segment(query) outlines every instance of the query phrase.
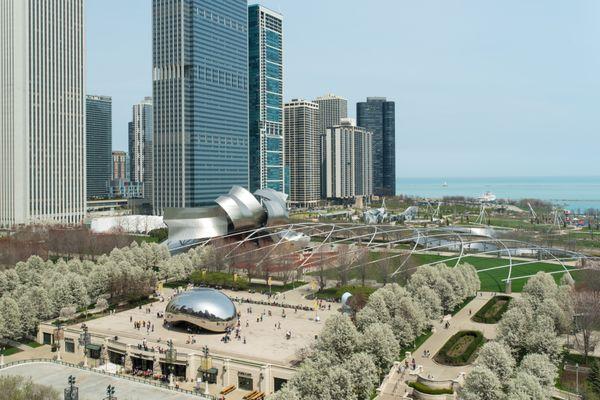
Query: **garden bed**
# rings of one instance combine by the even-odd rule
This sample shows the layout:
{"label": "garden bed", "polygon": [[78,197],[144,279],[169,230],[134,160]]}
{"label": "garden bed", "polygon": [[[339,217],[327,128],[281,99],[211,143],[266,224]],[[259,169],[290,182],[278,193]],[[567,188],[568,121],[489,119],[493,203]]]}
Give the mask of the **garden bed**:
{"label": "garden bed", "polygon": [[437,363],[450,366],[461,366],[470,364],[474,360],[477,349],[484,343],[485,339],[482,333],[478,331],[461,331],[451,337],[435,356],[434,359]]}
{"label": "garden bed", "polygon": [[499,322],[503,315],[507,310],[511,300],[513,298],[509,296],[495,296],[486,303],[471,319],[475,322],[489,324],[494,324]]}
{"label": "garden bed", "polygon": [[454,392],[452,388],[434,388],[427,385],[423,383],[414,381],[408,383],[408,386],[419,392],[426,394],[433,395],[440,395],[453,394]]}

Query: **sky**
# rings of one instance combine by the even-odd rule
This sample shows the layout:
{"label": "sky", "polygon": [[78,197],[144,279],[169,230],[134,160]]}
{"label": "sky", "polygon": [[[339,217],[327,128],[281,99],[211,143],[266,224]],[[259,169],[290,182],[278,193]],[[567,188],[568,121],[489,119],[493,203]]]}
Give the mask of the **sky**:
{"label": "sky", "polygon": [[[368,0],[265,0],[260,3],[284,14],[285,99],[299,98],[312,99],[329,92],[348,98],[350,117],[355,116],[355,103],[369,96],[383,96],[396,102],[396,152],[398,177],[455,177],[600,175],[597,159],[600,146],[600,2],[596,0]],[[127,150],[127,124],[131,118],[131,106],[151,93],[151,0],[87,0],[87,93],[113,96],[113,149]]]}

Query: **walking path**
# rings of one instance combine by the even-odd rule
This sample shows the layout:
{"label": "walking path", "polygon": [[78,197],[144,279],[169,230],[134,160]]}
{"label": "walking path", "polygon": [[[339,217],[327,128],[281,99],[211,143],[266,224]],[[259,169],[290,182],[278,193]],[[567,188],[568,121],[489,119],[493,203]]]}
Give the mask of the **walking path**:
{"label": "walking path", "polygon": [[[418,366],[417,370],[422,376],[437,380],[450,380],[457,379],[462,372],[467,373],[472,369],[472,365],[455,367],[438,364],[432,359],[452,335],[464,330],[476,330],[481,331],[486,339],[494,339],[496,335],[497,324],[483,324],[472,321],[471,317],[493,297],[501,293],[479,292],[478,296],[469,303],[449,320],[450,324],[448,329],[444,329],[445,322],[437,321],[433,322],[434,333],[412,354]],[[404,382],[408,377],[407,372],[401,372],[401,364],[397,364],[390,372],[387,379],[382,386],[381,394],[376,399],[381,400],[390,400],[402,398],[409,388]],[[424,350],[430,351],[430,357],[424,357]]]}

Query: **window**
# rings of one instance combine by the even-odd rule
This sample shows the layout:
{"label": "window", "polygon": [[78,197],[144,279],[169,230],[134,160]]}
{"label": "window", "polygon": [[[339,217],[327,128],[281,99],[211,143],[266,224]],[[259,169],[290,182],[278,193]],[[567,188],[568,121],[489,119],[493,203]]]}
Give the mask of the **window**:
{"label": "window", "polygon": [[280,153],[268,152],[267,155],[267,164],[272,165],[281,165],[282,161],[282,158]]}
{"label": "window", "polygon": [[283,172],[281,167],[268,167],[267,170],[267,179],[270,180],[281,180],[283,177]]}
{"label": "window", "polygon": [[74,353],[75,353],[75,347],[74,340],[72,339],[65,339],[65,352]]}
{"label": "window", "polygon": [[266,51],[266,60],[274,62],[280,64],[282,63],[282,58],[281,51],[267,46]]}
{"label": "window", "polygon": [[270,137],[268,138],[267,139],[267,150],[270,151],[281,151],[282,149],[282,140],[279,138],[274,138]]}
{"label": "window", "polygon": [[282,110],[278,109],[267,107],[267,120],[273,122],[282,122]]}
{"label": "window", "polygon": [[267,91],[278,93],[281,93],[282,89],[281,82],[277,80],[269,78],[267,78]]}
{"label": "window", "polygon": [[266,64],[266,73],[267,77],[275,78],[278,79],[282,79],[282,69],[279,65],[268,62]]}
{"label": "window", "polygon": [[278,33],[267,29],[266,32],[266,44],[269,46],[280,48],[282,43],[281,39],[281,35]]}
{"label": "window", "polygon": [[267,106],[279,108],[283,107],[282,106],[282,96],[275,94],[271,93],[267,93]]}

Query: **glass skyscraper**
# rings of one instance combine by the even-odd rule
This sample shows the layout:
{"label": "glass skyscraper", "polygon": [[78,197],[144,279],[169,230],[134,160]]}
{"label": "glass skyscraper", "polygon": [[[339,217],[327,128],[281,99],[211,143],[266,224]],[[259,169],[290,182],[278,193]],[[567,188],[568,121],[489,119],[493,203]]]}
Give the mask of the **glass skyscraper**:
{"label": "glass skyscraper", "polygon": [[134,105],[132,109],[132,121],[129,125],[129,145],[130,167],[130,181],[142,184],[143,190],[143,197],[151,202],[152,188],[152,148],[153,126],[153,103],[151,97],[147,97],[139,103]]}
{"label": "glass skyscraper", "polygon": [[357,103],[357,125],[364,128],[373,133],[372,145],[373,149],[373,193],[376,195],[395,195],[396,188],[395,169],[395,103],[382,97],[369,97],[366,102],[361,102]]}
{"label": "glass skyscraper", "polygon": [[87,95],[86,100],[86,178],[87,198],[104,198],[108,197],[108,186],[111,178],[112,166],[112,98],[107,96]]}
{"label": "glass skyscraper", "polygon": [[251,5],[248,10],[249,74],[249,116],[250,162],[249,166],[250,178],[250,189],[269,188],[279,191],[286,191],[285,174],[284,168],[285,162],[283,124],[283,56],[282,15],[259,5]]}
{"label": "glass skyscraper", "polygon": [[214,199],[228,191],[233,184],[248,187],[248,9],[246,0],[153,0],[153,87],[154,115],[153,204],[155,213],[160,214],[168,207],[194,207],[212,203]]}

